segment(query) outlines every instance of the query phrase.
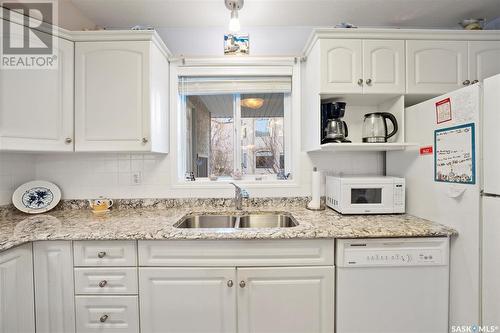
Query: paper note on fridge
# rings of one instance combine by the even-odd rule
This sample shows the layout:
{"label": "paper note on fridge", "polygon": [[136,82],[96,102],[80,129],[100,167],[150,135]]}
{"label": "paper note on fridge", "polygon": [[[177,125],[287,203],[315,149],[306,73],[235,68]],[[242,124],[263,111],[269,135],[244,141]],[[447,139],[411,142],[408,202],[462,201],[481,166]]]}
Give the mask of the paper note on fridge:
{"label": "paper note on fridge", "polygon": [[434,173],[435,181],[442,182],[469,184],[475,184],[475,148],[474,144],[475,140],[475,127],[473,123],[435,130],[435,136]]}

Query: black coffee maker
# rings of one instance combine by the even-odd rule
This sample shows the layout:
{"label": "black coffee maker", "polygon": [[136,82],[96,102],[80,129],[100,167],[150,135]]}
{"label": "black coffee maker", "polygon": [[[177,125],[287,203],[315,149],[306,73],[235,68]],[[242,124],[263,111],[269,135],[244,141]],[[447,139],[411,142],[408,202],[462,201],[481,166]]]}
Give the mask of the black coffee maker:
{"label": "black coffee maker", "polygon": [[322,101],[321,106],[321,144],[328,143],[350,143],[351,141],[347,139],[348,133],[348,128],[346,123],[341,119],[344,117],[346,104],[345,102],[340,102]]}

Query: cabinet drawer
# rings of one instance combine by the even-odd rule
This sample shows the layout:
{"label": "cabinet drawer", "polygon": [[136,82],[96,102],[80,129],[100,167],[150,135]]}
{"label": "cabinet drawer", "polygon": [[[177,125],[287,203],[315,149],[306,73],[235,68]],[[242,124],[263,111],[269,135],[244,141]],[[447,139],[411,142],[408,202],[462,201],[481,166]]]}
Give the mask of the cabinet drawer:
{"label": "cabinet drawer", "polygon": [[76,333],[92,333],[96,332],[103,333],[109,332],[118,333],[139,333],[138,306],[138,296],[76,296]]}
{"label": "cabinet drawer", "polygon": [[76,294],[137,294],[138,289],[137,282],[137,268],[133,267],[129,267],[127,268],[75,268],[75,288]]}
{"label": "cabinet drawer", "polygon": [[318,239],[316,240],[221,240],[165,241],[138,241],[139,266],[274,266],[334,266],[334,239]]}
{"label": "cabinet drawer", "polygon": [[136,266],[136,241],[76,241],[74,244],[74,266]]}

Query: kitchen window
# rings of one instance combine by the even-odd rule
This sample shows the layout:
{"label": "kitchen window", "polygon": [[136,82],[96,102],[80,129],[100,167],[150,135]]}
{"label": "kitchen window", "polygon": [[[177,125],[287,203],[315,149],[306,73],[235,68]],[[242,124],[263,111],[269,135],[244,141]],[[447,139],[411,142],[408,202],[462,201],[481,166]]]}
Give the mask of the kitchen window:
{"label": "kitchen window", "polygon": [[193,174],[196,180],[208,179],[229,180],[240,177],[245,180],[284,180],[284,176],[291,172],[291,150],[289,136],[291,104],[291,77],[181,77],[179,79],[179,93],[181,104],[181,117],[185,130],[185,137],[180,140],[186,149],[181,149],[184,159],[184,175]]}

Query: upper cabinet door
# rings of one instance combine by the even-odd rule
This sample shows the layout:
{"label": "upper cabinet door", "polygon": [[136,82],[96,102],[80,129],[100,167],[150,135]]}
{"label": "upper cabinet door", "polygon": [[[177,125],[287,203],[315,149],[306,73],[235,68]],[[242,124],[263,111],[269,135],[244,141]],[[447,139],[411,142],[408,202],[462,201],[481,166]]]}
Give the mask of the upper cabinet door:
{"label": "upper cabinet door", "polygon": [[456,89],[462,87],[467,79],[468,63],[467,56],[468,46],[466,41],[433,41],[411,40],[407,42],[406,56],[407,62],[407,93],[428,94],[437,95],[451,91]]}
{"label": "upper cabinet door", "polygon": [[[10,69],[0,70],[0,150],[33,151],[73,151],[73,89],[74,85],[73,72],[74,43],[60,38],[55,43],[58,59],[58,65],[56,69]],[[42,47],[41,42],[34,34],[30,34],[26,39],[20,34],[13,33],[12,38],[19,43],[28,42],[28,37],[30,45]],[[7,42],[4,35],[3,43]]]}
{"label": "upper cabinet door", "polygon": [[35,333],[34,295],[33,280],[33,272],[32,249],[31,244],[26,244],[0,253],[0,333]]}
{"label": "upper cabinet door", "polygon": [[237,268],[238,284],[238,333],[254,333],[267,332],[280,333],[301,332],[330,333],[334,331],[334,267],[293,267],[271,268]]}
{"label": "upper cabinet door", "polygon": [[361,93],[363,89],[362,52],[362,40],[353,40],[341,39],[337,40],[331,39],[320,40],[321,46],[321,93],[333,92],[338,93]]}
{"label": "upper cabinet door", "polygon": [[468,79],[472,82],[476,80],[481,81],[486,78],[500,73],[500,41],[474,41],[469,43],[469,74]]}
{"label": "upper cabinet door", "polygon": [[75,46],[75,129],[76,138],[75,150],[80,151],[150,151],[150,114],[149,109],[150,41],[119,41],[117,42],[78,42]]}
{"label": "upper cabinet door", "polygon": [[363,40],[363,62],[364,82],[363,89],[364,93],[404,93],[406,88],[405,85],[405,46],[403,40]]}

